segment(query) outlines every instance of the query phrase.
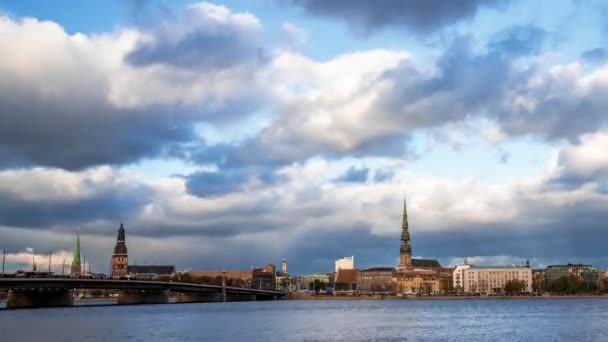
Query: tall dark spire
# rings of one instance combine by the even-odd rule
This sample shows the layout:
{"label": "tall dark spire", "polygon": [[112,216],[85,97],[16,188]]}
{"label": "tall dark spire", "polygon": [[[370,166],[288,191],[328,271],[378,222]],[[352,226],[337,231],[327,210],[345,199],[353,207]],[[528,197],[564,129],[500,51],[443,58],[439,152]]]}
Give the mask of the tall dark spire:
{"label": "tall dark spire", "polygon": [[112,277],[117,276],[119,277],[126,276],[128,272],[128,255],[127,248],[125,242],[125,229],[123,224],[121,221],[117,234],[117,241],[114,249],[114,253],[112,257]]}
{"label": "tall dark spire", "polygon": [[410,238],[409,231],[409,227],[407,213],[406,201],[404,197],[403,217],[402,218],[402,228],[401,241],[405,243],[409,244]]}
{"label": "tall dark spire", "polygon": [[400,251],[400,257],[399,270],[405,270],[411,267],[411,250],[409,228],[407,213],[406,201],[404,197],[404,202],[402,224],[401,242]]}
{"label": "tall dark spire", "polygon": [[125,242],[125,230],[122,221],[118,230],[117,238],[117,242],[114,250],[114,254],[127,254],[127,248]]}

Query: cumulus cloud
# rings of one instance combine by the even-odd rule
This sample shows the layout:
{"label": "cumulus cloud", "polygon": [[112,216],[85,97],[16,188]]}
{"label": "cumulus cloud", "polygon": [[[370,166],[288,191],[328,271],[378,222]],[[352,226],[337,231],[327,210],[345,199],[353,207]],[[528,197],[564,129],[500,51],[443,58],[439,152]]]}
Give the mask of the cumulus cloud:
{"label": "cumulus cloud", "polygon": [[[138,53],[141,41],[152,41],[150,34],[135,30],[123,30],[100,35],[68,34],[56,23],[28,18],[17,20],[0,15],[0,54],[4,57],[0,69],[0,156],[2,167],[42,165],[74,169],[80,169],[91,165],[127,163],[141,158],[161,155],[174,144],[189,142],[194,139],[194,124],[204,120],[220,120],[227,116],[246,116],[256,107],[255,103],[263,97],[251,86],[242,83],[252,75],[239,59],[230,63],[230,70],[207,61],[200,67],[194,65],[189,69],[169,61],[165,64],[145,66],[142,56],[138,67],[125,63],[125,57]],[[209,27],[177,25],[184,32],[175,32],[177,45],[189,33],[213,31],[221,36],[223,31],[240,32],[247,25],[258,26],[257,20],[250,15],[232,14],[225,8],[202,3],[189,8],[191,15],[213,17],[217,22],[206,20]],[[222,47],[203,54],[211,60],[228,60],[223,52],[233,47]],[[239,57],[247,51],[227,52]],[[166,44],[160,37],[153,40],[159,44]],[[179,56],[175,50],[170,56]]]}
{"label": "cumulus cloud", "polygon": [[178,67],[189,69],[198,67],[202,68],[221,69],[241,66],[245,63],[252,63],[251,67],[262,61],[262,53],[259,45],[256,41],[262,29],[262,25],[256,17],[247,13],[239,13],[233,14],[228,8],[203,2],[188,5],[186,12],[177,19],[172,17],[149,29],[142,36],[139,43],[126,57],[129,63],[136,66],[145,66],[157,64],[167,64]]}
{"label": "cumulus cloud", "polygon": [[308,13],[344,21],[360,33],[366,33],[387,27],[403,28],[417,34],[428,34],[450,25],[473,18],[481,8],[497,8],[508,2],[501,0],[475,0],[455,1],[427,0],[410,0],[406,1],[394,0],[385,0],[372,2],[364,0],[336,0],[332,1],[314,0],[277,0],[280,2],[303,8]]}
{"label": "cumulus cloud", "polygon": [[[501,184],[488,184],[472,179],[454,180],[423,176],[401,171],[382,182],[334,182],[335,177],[344,172],[343,162],[317,159],[280,168],[281,182],[256,184],[245,191],[219,191],[212,195],[196,196],[191,193],[191,180],[182,177],[162,178],[151,182],[131,184],[132,188],[146,188],[143,196],[134,191],[121,192],[119,198],[137,197],[141,202],[135,209],[130,209],[125,220],[128,228],[128,243],[139,250],[135,255],[142,259],[151,257],[148,248],[154,248],[156,257],[188,267],[192,263],[208,268],[221,268],[224,263],[239,264],[239,258],[251,258],[262,263],[287,257],[293,261],[293,268],[304,271],[324,270],[320,267],[341,254],[355,254],[371,265],[391,262],[397,254],[403,188],[406,192],[414,251],[419,256],[447,259],[467,255],[486,256],[513,255],[525,258],[536,256],[539,261],[582,257],[602,262],[603,248],[597,237],[603,234],[608,195],[591,186],[575,188],[552,188],[545,186],[553,177],[553,169],[530,179]],[[87,232],[91,258],[102,259],[110,253],[119,220],[110,212],[102,210],[91,216],[76,216],[70,221],[53,219],[54,214],[61,218],[63,211],[50,210],[44,220],[59,223],[54,226],[68,240],[72,239],[76,226]],[[107,185],[113,177],[79,173],[63,175],[56,190],[42,188],[29,199],[42,208],[61,203],[63,194],[69,198],[89,198],[104,197],[107,188],[116,189],[129,178]],[[11,215],[18,215],[20,206],[10,205],[14,198],[3,202],[7,208],[1,217],[0,226],[10,227],[11,232],[25,236],[24,231],[36,231],[36,226],[15,225],[10,221]],[[62,200],[74,212],[82,211],[81,201]],[[11,183],[19,184],[18,178],[32,178],[30,173],[13,175]],[[58,177],[52,172],[46,171],[36,177]],[[184,255],[171,254],[171,250],[188,250]],[[18,189],[8,189],[4,192],[25,192]],[[315,254],[314,258],[304,258],[307,253]],[[2,233],[11,241],[13,235]]]}
{"label": "cumulus cloud", "polygon": [[107,167],[85,170],[79,174],[56,169],[46,169],[38,168],[23,170],[8,170],[0,172],[0,199],[3,204],[0,210],[2,218],[0,225],[38,229],[47,229],[54,226],[63,229],[77,226],[83,223],[99,220],[110,220],[117,221],[130,216],[149,201],[151,190],[144,184],[138,183],[133,176],[115,171]]}

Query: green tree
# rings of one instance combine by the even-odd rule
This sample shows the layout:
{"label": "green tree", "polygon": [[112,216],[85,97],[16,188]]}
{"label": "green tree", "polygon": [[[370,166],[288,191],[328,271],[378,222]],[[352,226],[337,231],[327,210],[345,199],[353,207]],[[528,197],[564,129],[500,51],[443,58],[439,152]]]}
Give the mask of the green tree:
{"label": "green tree", "polygon": [[510,280],[505,283],[505,287],[504,289],[507,294],[511,295],[515,295],[523,293],[526,289],[526,285],[525,281],[516,279],[511,279],[513,280]]}
{"label": "green tree", "polygon": [[314,282],[314,288],[315,292],[318,292],[326,289],[326,283],[321,281],[320,279],[315,279]]}
{"label": "green tree", "polygon": [[551,293],[568,294],[576,294],[581,293],[585,291],[585,285],[583,281],[578,276],[574,275],[565,275],[560,277],[551,284],[550,289]]}
{"label": "green tree", "polygon": [[547,291],[546,280],[544,274],[535,274],[533,277],[532,284],[532,288],[535,293],[543,293]]}

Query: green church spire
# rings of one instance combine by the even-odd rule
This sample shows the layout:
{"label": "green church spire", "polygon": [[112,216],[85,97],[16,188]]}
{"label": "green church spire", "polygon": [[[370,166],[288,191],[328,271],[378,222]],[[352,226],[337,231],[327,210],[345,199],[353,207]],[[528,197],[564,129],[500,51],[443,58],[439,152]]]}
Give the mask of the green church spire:
{"label": "green church spire", "polygon": [[75,266],[80,267],[81,263],[80,258],[80,244],[79,233],[77,233],[77,237],[74,248],[72,265],[73,267]]}

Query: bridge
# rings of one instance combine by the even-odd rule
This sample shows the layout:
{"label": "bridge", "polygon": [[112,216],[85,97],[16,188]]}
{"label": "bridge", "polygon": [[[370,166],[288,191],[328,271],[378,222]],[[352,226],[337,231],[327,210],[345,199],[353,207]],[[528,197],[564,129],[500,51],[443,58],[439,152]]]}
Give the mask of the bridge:
{"label": "bridge", "polygon": [[63,278],[0,278],[0,289],[8,290],[7,299],[7,308],[23,308],[73,306],[73,291],[80,289],[102,289],[118,291],[117,304],[159,304],[168,303],[171,292],[176,294],[176,301],[184,303],[191,302],[243,301],[260,300],[274,300],[284,298],[285,293],[277,291],[186,283],[136,280],[97,279]]}

